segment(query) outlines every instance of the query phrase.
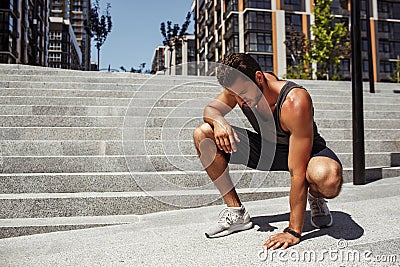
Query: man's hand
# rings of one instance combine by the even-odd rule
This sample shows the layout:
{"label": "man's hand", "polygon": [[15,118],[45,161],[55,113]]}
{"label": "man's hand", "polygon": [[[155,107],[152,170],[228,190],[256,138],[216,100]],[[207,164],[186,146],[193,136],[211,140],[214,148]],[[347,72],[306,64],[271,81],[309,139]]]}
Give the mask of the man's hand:
{"label": "man's hand", "polygon": [[274,250],[280,248],[285,249],[289,247],[297,244],[300,242],[300,238],[297,238],[289,233],[280,233],[270,236],[270,237],[266,242],[264,245],[264,249],[270,249]]}
{"label": "man's hand", "polygon": [[239,140],[237,133],[235,131],[229,124],[226,120],[215,120],[213,124],[214,128],[214,136],[216,144],[218,148],[219,149],[224,151],[228,153],[236,152],[237,150],[236,146],[236,142],[240,142],[240,138]]}

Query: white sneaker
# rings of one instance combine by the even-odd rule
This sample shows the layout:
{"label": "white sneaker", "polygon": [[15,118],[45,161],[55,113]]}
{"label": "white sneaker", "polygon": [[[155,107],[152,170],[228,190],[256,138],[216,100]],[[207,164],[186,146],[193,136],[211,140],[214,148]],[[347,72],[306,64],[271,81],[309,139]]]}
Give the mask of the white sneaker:
{"label": "white sneaker", "polygon": [[219,219],[217,224],[210,229],[205,234],[207,238],[213,238],[225,236],[235,232],[246,230],[252,228],[253,224],[250,220],[250,217],[243,205],[239,208],[234,208],[228,207],[222,210],[219,215]]}

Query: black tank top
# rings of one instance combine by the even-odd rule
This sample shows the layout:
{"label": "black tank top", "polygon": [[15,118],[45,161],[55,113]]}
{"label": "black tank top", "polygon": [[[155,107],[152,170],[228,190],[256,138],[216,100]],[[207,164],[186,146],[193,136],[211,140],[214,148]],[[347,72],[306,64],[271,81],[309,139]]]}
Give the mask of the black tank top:
{"label": "black tank top", "polygon": [[[305,88],[291,81],[286,81],[285,85],[282,88],[278,97],[275,109],[273,113],[273,118],[275,123],[276,139],[276,143],[283,145],[289,145],[289,141],[290,133],[282,129],[280,119],[282,106],[288,94],[292,89],[297,88],[301,88],[305,90]],[[258,121],[262,122],[262,118],[257,110],[251,108],[246,105],[241,106],[242,111],[249,121],[253,128],[256,132],[262,135]],[[314,140],[314,145],[321,145],[325,146],[326,144],[325,140],[319,135],[316,123],[313,120]]]}

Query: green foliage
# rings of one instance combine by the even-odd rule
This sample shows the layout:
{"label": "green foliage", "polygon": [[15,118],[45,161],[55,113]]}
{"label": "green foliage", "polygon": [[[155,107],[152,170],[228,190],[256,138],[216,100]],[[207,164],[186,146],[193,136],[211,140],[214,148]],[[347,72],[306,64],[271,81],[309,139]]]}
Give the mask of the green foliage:
{"label": "green foliage", "polygon": [[287,40],[284,42],[291,57],[293,62],[293,65],[288,66],[287,71],[285,78],[292,79],[310,79],[311,77],[310,61],[308,52],[310,43],[306,36],[302,33],[297,32],[291,23],[289,30],[289,34]]}
{"label": "green foliage", "polygon": [[400,83],[400,59],[398,56],[396,63],[396,67],[393,72],[393,74],[388,78],[393,82]]}
{"label": "green foliage", "polygon": [[[132,66],[129,72],[134,73],[138,73],[149,74],[151,72],[148,68],[147,70],[145,69],[146,63],[141,63],[138,68],[139,69],[137,69],[133,67]],[[123,66],[121,66],[120,69],[121,71],[126,72],[127,72],[127,69]]]}
{"label": "green foliage", "polygon": [[331,78],[340,79],[338,73],[340,70],[340,60],[348,56],[349,56],[350,50],[349,32],[344,22],[342,23],[333,23],[334,17],[331,13],[331,6],[332,0],[319,0],[314,2],[314,12],[315,20],[311,28],[314,38],[311,42],[310,47],[309,54],[311,61],[317,63],[317,77],[320,78],[327,77],[329,80],[329,74],[332,70],[334,74]]}
{"label": "green foliage", "polygon": [[102,46],[105,42],[109,33],[111,32],[112,27],[112,23],[110,11],[111,7],[110,3],[107,3],[106,8],[105,14],[100,16],[100,9],[99,0],[95,0],[92,6],[89,11],[89,19],[84,21],[84,26],[86,31],[92,39],[94,37],[95,45],[98,51],[98,66],[100,69],[100,50]]}
{"label": "green foliage", "polygon": [[[174,24],[172,27],[172,23],[171,21],[167,21],[167,25],[163,22],[161,23],[160,28],[161,34],[163,37],[163,45],[168,47],[171,55],[177,44],[183,40],[183,37],[186,33],[191,21],[191,13],[189,12],[188,11],[185,21],[182,25],[183,26],[179,26],[179,24]],[[171,67],[172,59],[170,59],[170,70],[171,72]]]}
{"label": "green foliage", "polygon": [[285,79],[311,79],[311,70],[309,67],[305,67],[305,64],[296,64],[298,65],[288,66],[287,68],[287,72],[284,76]]}

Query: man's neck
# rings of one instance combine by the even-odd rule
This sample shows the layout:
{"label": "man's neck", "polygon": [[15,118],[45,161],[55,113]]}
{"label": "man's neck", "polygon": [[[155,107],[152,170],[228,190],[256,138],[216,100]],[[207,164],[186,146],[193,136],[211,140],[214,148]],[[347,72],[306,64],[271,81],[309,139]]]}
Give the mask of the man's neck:
{"label": "man's neck", "polygon": [[277,102],[281,87],[279,85],[282,81],[277,80],[276,77],[268,73],[264,73],[264,77],[263,90],[263,94],[270,108],[273,109],[275,106]]}

